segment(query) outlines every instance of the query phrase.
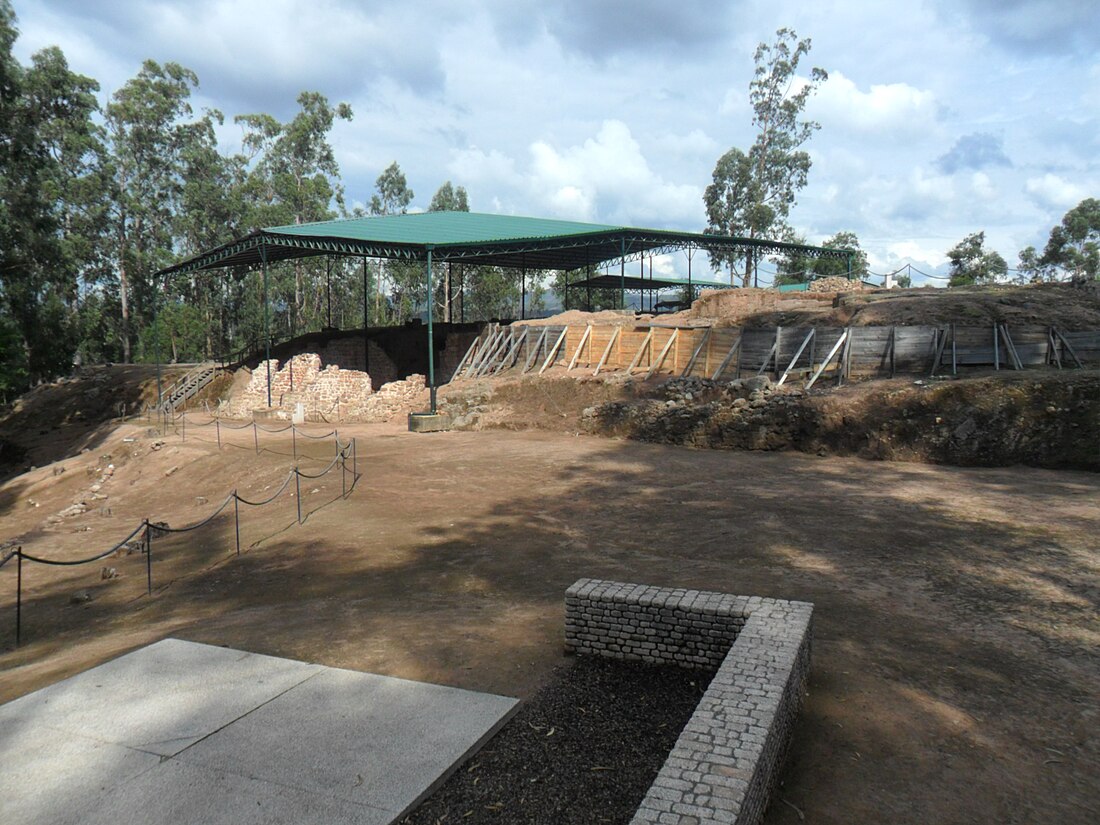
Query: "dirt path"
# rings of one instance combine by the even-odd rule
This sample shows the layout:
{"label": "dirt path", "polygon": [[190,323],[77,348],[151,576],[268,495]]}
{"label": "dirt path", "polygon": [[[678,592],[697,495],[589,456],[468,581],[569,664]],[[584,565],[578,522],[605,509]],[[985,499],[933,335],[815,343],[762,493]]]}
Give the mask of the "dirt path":
{"label": "dirt path", "polygon": [[[340,431],[358,437],[362,481],[347,501],[338,500],[338,476],[302,490],[308,523],[296,527],[293,500],[241,517],[245,554],[232,558],[233,522],[222,518],[205,531],[157,545],[154,597],[144,597],[144,563],[140,554],[112,561],[122,577],[101,582],[97,568],[26,570],[25,646],[13,651],[14,569],[0,570],[0,700],[7,700],[142,644],[169,636],[510,695],[529,696],[562,662],[563,590],[578,577],[591,576],[813,601],[816,605],[813,672],[784,785],[778,795],[803,811],[809,823],[1095,822],[1100,816],[1100,666],[1096,654],[1100,640],[1100,478],[1093,474],[1012,468],[981,470],[780,454],[712,452],[547,433],[477,432],[412,435],[395,425],[365,425]],[[48,466],[0,486],[0,537],[24,533],[28,548],[73,556],[100,547],[110,532],[153,512],[176,524],[196,517],[239,482],[259,492],[286,471],[288,456],[228,448],[220,454],[193,432],[154,451],[144,429],[129,426],[108,437],[100,449],[131,454],[114,472],[111,518],[91,514],[42,530],[42,515],[67,503],[102,456],[81,455],[57,478]],[[776,802],[767,814],[770,824],[800,821],[792,807]],[[92,590],[90,602],[69,603],[78,587]]]}

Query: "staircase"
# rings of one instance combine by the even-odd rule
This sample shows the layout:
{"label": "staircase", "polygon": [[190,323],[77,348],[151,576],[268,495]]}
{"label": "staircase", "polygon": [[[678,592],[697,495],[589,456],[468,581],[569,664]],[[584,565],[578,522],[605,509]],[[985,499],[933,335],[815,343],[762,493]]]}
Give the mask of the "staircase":
{"label": "staircase", "polygon": [[161,408],[169,414],[174,414],[176,409],[198,393],[210,383],[220,370],[217,364],[208,362],[196,366],[170,386],[163,394]]}

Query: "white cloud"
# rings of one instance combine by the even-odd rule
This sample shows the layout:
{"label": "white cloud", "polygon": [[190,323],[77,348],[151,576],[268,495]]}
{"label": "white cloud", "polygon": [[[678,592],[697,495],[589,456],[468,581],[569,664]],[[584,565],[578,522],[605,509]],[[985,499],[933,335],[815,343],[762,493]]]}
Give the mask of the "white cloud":
{"label": "white cloud", "polygon": [[825,126],[867,133],[899,135],[909,134],[920,135],[935,123],[937,108],[936,96],[933,92],[915,87],[903,82],[871,85],[869,91],[862,91],[856,83],[837,70],[832,73],[807,106],[808,112]]}
{"label": "white cloud", "polygon": [[537,141],[529,147],[532,163],[527,176],[526,187],[529,197],[542,202],[556,216],[582,220],[640,223],[659,221],[673,223],[699,221],[702,215],[701,188],[693,185],[678,185],[665,181],[652,169],[626,124],[616,120],[604,121],[596,136],[576,145],[559,150],[546,141]]}
{"label": "white cloud", "polygon": [[1042,207],[1048,209],[1058,209],[1071,207],[1087,196],[1085,189],[1052,173],[1047,173],[1042,176],[1029,178],[1026,182],[1024,189],[1029,198]]}

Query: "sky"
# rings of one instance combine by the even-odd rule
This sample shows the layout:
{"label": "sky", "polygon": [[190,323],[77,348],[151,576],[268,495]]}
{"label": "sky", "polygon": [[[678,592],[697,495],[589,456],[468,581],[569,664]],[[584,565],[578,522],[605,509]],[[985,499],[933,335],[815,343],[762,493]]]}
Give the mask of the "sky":
{"label": "sky", "polygon": [[[1085,197],[1100,197],[1100,4],[1093,0],[866,0],[806,3],[789,0],[538,0],[308,0],[14,0],[21,35],[15,53],[25,64],[40,47],[59,45],[74,70],[99,80],[103,102],[139,71],[143,59],[181,62],[200,76],[195,105],[219,108],[227,117],[219,136],[226,151],[239,151],[242,133],[232,116],[263,111],[288,121],[304,89],[352,105],[354,120],[337,123],[330,135],[350,205],[368,203],[377,177],[393,160],[401,165],[421,209],[444,180],[467,187],[471,210],[700,232],[707,222],[702,197],[718,158],[732,146],[747,150],[755,137],[748,97],[755,47],[786,26],[813,45],[798,74],[820,66],[830,74],[805,111],[822,126],[807,146],[814,164],[789,221],[812,244],[843,230],[856,232],[876,273],[908,264],[936,276],[947,272],[946,251],[976,230],[1014,267],[1020,248],[1043,246],[1053,224]],[[684,256],[669,256],[655,266],[669,274],[685,270]]]}

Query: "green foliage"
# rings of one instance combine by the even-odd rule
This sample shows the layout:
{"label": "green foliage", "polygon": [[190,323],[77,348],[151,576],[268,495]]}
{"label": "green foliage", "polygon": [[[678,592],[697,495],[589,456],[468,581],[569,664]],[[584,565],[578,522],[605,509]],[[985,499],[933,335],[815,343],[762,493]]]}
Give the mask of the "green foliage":
{"label": "green foliage", "polygon": [[1088,197],[1066,213],[1060,224],[1052,228],[1048,242],[1039,261],[1040,269],[1058,268],[1069,273],[1073,282],[1086,282],[1100,277],[1100,200]]}
{"label": "green foliage", "polygon": [[48,48],[34,54],[29,68],[19,64],[10,53],[17,37],[14,12],[7,0],[0,0],[0,318],[5,351],[0,358],[0,393],[11,394],[70,367],[75,342],[77,281],[93,273],[97,263],[94,224],[102,198],[102,148],[93,116],[97,111],[95,81],[71,72],[60,49]]}
{"label": "green foliage", "polygon": [[984,247],[984,232],[977,232],[968,236],[946,253],[950,263],[950,277],[949,286],[953,287],[980,284],[994,283],[1007,275],[1007,264],[1001,255],[994,251],[987,251]]}
{"label": "green foliage", "polygon": [[[796,252],[790,252],[777,258],[777,275],[775,281],[776,285],[804,283],[823,277],[850,277],[854,279],[862,279],[868,275],[869,267],[867,254],[861,249],[858,237],[854,232],[840,231],[820,245],[825,248],[847,250],[852,252],[849,272],[849,258],[816,257]],[[792,234],[783,239],[792,243],[806,244],[805,238]]]}
{"label": "green foliage", "polygon": [[[811,163],[810,154],[801,148],[819,127],[816,122],[802,119],[802,114],[809,97],[829,77],[823,69],[812,68],[810,80],[796,90],[794,83],[799,62],[811,49],[811,39],[798,40],[794,30],[780,28],[773,44],[760,43],[754,55],[755,71],[748,89],[758,135],[747,153],[734,147],[720,157],[703,196],[708,218],[707,233],[757,238],[782,236],[787,230],[786,221],[798,191],[806,185]],[[715,270],[725,267],[734,275],[739,259],[729,254],[711,254],[711,263]],[[752,259],[745,261],[743,276],[745,286],[751,282]]]}

